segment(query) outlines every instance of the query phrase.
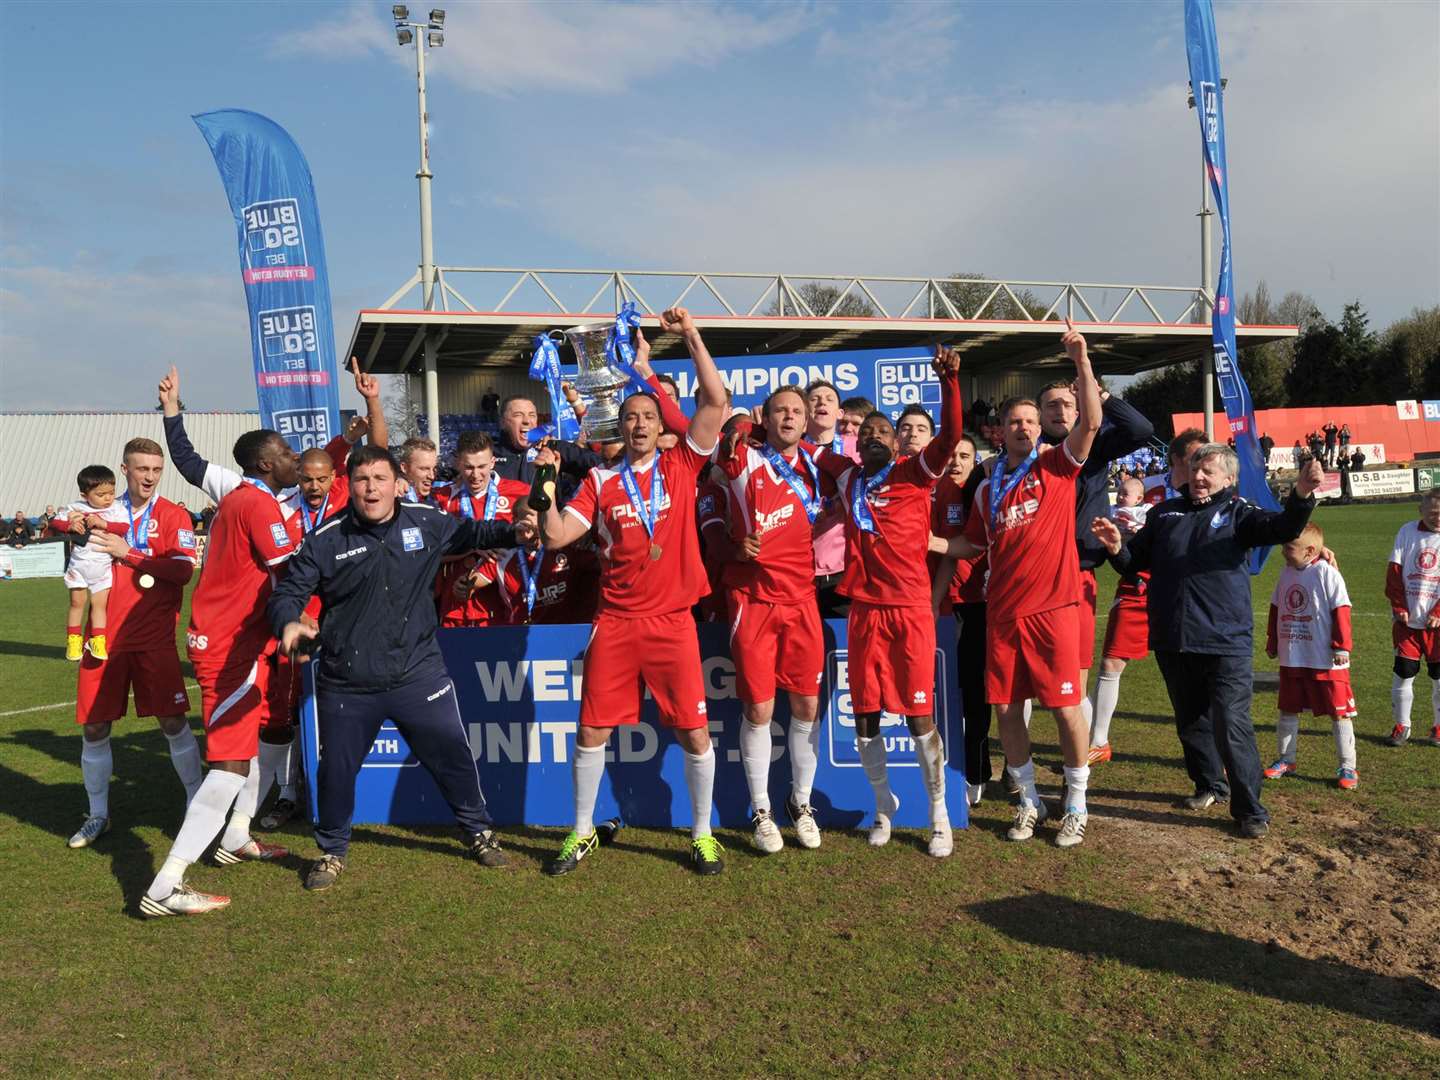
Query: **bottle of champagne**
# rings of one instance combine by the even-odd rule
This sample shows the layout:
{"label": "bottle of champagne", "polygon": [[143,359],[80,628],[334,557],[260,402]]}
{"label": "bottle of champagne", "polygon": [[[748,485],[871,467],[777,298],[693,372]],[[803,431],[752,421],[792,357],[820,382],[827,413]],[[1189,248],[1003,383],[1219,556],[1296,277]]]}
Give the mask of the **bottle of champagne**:
{"label": "bottle of champagne", "polygon": [[538,512],[543,514],[551,508],[555,498],[557,474],[554,466],[548,464],[537,466],[528,497],[529,506]]}

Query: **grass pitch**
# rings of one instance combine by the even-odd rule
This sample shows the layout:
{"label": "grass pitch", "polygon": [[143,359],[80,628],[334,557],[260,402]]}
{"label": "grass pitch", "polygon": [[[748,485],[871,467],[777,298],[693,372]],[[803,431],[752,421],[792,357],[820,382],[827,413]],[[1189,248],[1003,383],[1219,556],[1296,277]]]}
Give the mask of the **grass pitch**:
{"label": "grass pitch", "polygon": [[[89,851],[64,848],[85,807],[73,710],[75,668],[62,660],[64,588],[58,581],[0,583],[0,942],[0,1015],[6,1018],[0,1073],[102,1073],[663,1075],[882,1074],[1080,1075],[1290,1073],[1315,1076],[1440,1073],[1440,747],[1389,748],[1390,624],[1381,586],[1392,537],[1413,506],[1323,507],[1316,515],[1339,557],[1355,606],[1360,791],[1337,792],[1328,722],[1302,721],[1299,776],[1266,785],[1275,827],[1263,843],[1235,840],[1223,813],[1189,814],[1173,804],[1188,788],[1164,690],[1152,659],[1130,665],[1112,735],[1117,759],[1092,771],[1087,842],[1077,849],[1002,841],[1008,804],[987,797],[948,861],[929,860],[919,834],[901,832],[886,850],[870,851],[863,838],[827,832],[822,850],[755,857],[744,835],[726,831],[727,873],[702,881],[685,869],[686,835],[630,829],[569,879],[549,880],[537,871],[560,840],[556,830],[507,830],[512,869],[488,873],[465,861],[449,831],[358,827],[346,876],[326,895],[301,890],[304,862],[192,870],[194,884],[233,895],[232,909],[209,918],[142,923],[135,906],[179,825],[182,795],[155,725],[127,719],[115,729],[114,830]],[[1060,782],[1053,724],[1042,714],[1034,724],[1043,791]],[[1255,696],[1262,759],[1273,755],[1274,692]],[[1253,588],[1260,628],[1279,563],[1277,552]],[[1418,679],[1416,733],[1430,727],[1429,695]],[[307,858],[314,845],[298,825],[281,839]],[[1102,615],[1115,578],[1102,570]]]}

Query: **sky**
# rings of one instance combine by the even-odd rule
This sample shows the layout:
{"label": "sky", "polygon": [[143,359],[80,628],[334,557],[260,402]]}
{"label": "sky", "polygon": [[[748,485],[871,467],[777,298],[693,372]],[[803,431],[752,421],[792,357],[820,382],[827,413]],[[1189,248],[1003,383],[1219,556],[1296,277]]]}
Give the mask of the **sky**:
{"label": "sky", "polygon": [[[943,275],[963,270],[1010,278],[1187,285],[1198,281],[1199,136],[1188,92],[1181,0],[1134,3],[617,3],[516,3],[449,4],[445,45],[428,56],[436,259],[441,265],[733,270],[803,274]],[[414,53],[396,45],[388,3],[144,3],[8,5],[0,61],[0,409],[146,409],[168,364],[179,365],[187,408],[256,407],[235,229],[215,167],[190,114],[230,106],[263,112],[290,131],[312,165],[328,257],[338,350],[345,349],[358,309],[377,306],[413,273],[418,259]],[[1440,299],[1440,2],[1217,3],[1226,110],[1236,290],[1305,291],[1334,319],[1358,297],[1377,328]]]}

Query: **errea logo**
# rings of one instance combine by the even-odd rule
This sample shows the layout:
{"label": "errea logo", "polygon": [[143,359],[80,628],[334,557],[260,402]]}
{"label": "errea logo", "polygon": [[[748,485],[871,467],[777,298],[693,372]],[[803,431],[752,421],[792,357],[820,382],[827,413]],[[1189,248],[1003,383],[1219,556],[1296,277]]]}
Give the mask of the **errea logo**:
{"label": "errea logo", "polygon": [[1061,683],[1060,691],[1062,695],[1071,695],[1074,691],[1074,684],[1070,681],[1065,681]]}

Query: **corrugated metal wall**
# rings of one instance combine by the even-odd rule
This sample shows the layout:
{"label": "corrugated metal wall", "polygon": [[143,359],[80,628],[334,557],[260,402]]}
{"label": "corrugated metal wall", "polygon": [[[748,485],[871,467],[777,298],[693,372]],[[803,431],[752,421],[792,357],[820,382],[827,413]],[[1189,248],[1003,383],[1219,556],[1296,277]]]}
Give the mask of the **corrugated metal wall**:
{"label": "corrugated metal wall", "polygon": [[[34,517],[50,504],[61,505],[78,497],[75,476],[83,466],[102,463],[118,473],[124,446],[129,439],[143,436],[165,445],[160,411],[113,413],[0,413],[0,516],[10,518],[19,509]],[[258,411],[241,412],[190,412],[185,415],[186,430],[198,452],[208,459],[234,467],[231,450],[238,436],[259,426]],[[167,468],[160,485],[161,496],[199,511],[208,500],[169,467],[167,454]]]}

